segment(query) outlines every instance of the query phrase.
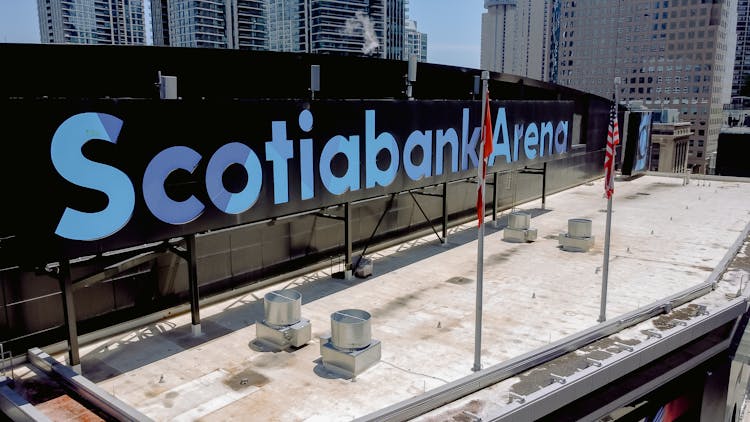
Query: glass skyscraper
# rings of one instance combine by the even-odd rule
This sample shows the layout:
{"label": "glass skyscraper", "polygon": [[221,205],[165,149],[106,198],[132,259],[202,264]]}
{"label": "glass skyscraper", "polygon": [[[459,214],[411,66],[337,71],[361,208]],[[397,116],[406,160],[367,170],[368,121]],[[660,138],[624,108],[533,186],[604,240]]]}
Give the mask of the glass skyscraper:
{"label": "glass skyscraper", "polygon": [[151,4],[151,12],[152,30],[153,44],[160,46],[170,45],[169,39],[169,31],[168,8],[167,0],[150,0]]}
{"label": "glass skyscraper", "polygon": [[330,53],[342,55],[360,55],[386,58],[385,25],[385,0],[348,0],[344,1],[330,0],[302,0],[307,2],[309,12],[307,26],[310,42],[310,53]]}
{"label": "glass skyscraper", "polygon": [[235,49],[268,50],[266,0],[151,0],[151,14],[155,45],[167,45],[181,47],[225,48]]}
{"label": "glass skyscraper", "polygon": [[405,30],[404,58],[406,61],[411,54],[417,55],[418,61],[427,62],[427,34],[418,31],[416,22],[411,20],[407,20]]}
{"label": "glass skyscraper", "polygon": [[276,51],[289,51],[330,54],[369,56],[402,60],[404,54],[406,7],[406,0],[269,0],[268,30],[269,36],[269,49]]}
{"label": "glass skyscraper", "polygon": [[308,2],[297,0],[268,0],[268,27],[269,49],[273,51],[288,52],[307,52],[309,42],[307,32],[307,13]]}
{"label": "glass skyscraper", "polygon": [[229,32],[233,28],[232,15],[224,0],[173,0],[168,2],[169,41],[171,46],[188,47],[233,48],[232,42],[233,38]]}
{"label": "glass skyscraper", "polygon": [[523,76],[546,81],[550,73],[550,60],[552,56],[550,45],[552,38],[550,31],[552,27],[553,4],[551,0],[485,0],[484,5],[487,10],[482,16],[480,68],[489,70]]}
{"label": "glass skyscraper", "polygon": [[[744,95],[746,96],[750,95],[750,0],[739,0],[737,4],[737,14],[736,37],[737,41],[732,86],[732,96]],[[746,81],[748,86],[743,93],[742,87],[746,85]]]}
{"label": "glass skyscraper", "polygon": [[558,61],[558,78],[557,83],[612,99],[615,77],[621,77],[618,95],[620,102],[637,101],[652,109],[670,108],[679,109],[682,121],[692,121],[694,132],[689,141],[689,164],[696,172],[708,173],[711,155],[717,150],[718,137],[723,121],[723,92],[728,49],[728,28],[732,11],[727,0],[578,0],[561,2],[560,28],[561,34]]}
{"label": "glass skyscraper", "polygon": [[131,45],[146,44],[146,35],[144,17],[144,0],[37,0],[41,43],[78,44],[127,44]]}
{"label": "glass skyscraper", "polygon": [[399,59],[406,58],[408,55],[405,50],[405,46],[406,36],[405,32],[406,28],[406,4],[409,0],[386,0],[385,15],[386,22],[385,27],[386,42],[385,45],[385,58],[390,59]]}

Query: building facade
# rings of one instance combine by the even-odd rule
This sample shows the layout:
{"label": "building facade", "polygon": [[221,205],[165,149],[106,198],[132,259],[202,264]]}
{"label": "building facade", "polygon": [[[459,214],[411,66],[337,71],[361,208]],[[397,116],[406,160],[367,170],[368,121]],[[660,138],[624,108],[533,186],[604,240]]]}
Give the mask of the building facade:
{"label": "building facade", "polygon": [[[732,86],[732,96],[746,96],[750,95],[750,0],[737,0],[736,48]],[[744,85],[749,86],[743,90]]]}
{"label": "building facade", "polygon": [[406,0],[268,0],[268,44],[270,50],[377,57],[401,60],[405,56]]}
{"label": "building facade", "polygon": [[406,35],[407,8],[408,0],[385,0],[385,42],[385,58],[399,60],[409,57],[405,49]]}
{"label": "building facade", "polygon": [[650,162],[649,170],[654,171],[672,173],[683,173],[687,171],[687,163],[689,143],[689,138],[693,133],[691,129],[691,122],[679,121],[679,112],[675,109],[654,110],[653,125],[651,133],[652,140]]}
{"label": "building facade", "polygon": [[232,32],[235,36],[234,43],[235,48],[242,50],[268,50],[267,2],[266,0],[234,0],[231,5],[235,18],[234,22],[236,26],[234,27]]}
{"label": "building facade", "polygon": [[151,10],[154,44],[187,47],[222,48],[368,56],[400,60],[405,58],[407,0],[151,0]]}
{"label": "building facade", "polygon": [[404,43],[404,59],[406,60],[411,55],[416,55],[419,62],[427,62],[427,34],[418,31],[416,22],[412,20],[407,20],[406,23]]}
{"label": "building facade", "polygon": [[609,98],[613,97],[615,76],[621,78],[618,95],[620,102],[641,101],[650,109],[677,108],[683,121],[691,121],[694,132],[690,139],[693,145],[689,151],[689,164],[694,172],[711,173],[709,157],[716,151],[718,136],[722,123],[722,93],[727,51],[727,31],[730,18],[730,0],[719,1],[695,0],[579,0],[561,2],[560,27],[561,31],[557,83]]}
{"label": "building facade", "polygon": [[269,48],[271,51],[288,52],[307,52],[309,43],[307,31],[308,2],[296,0],[268,0],[268,30]]}
{"label": "building facade", "polygon": [[553,1],[544,0],[485,0],[484,5],[487,10],[482,16],[481,47],[480,67],[487,70],[529,77],[539,80],[549,80],[550,49],[552,24]]}
{"label": "building facade", "polygon": [[744,96],[732,97],[730,104],[724,104],[724,128],[731,127],[750,127],[750,97]]}
{"label": "building facade", "polygon": [[166,45],[180,47],[221,48],[255,50],[268,50],[268,44],[266,0],[152,0],[151,15],[155,45]]}
{"label": "building facade", "polygon": [[169,28],[168,0],[151,0],[151,14],[152,36],[153,45],[162,46],[170,45]]}
{"label": "building facade", "polygon": [[309,11],[306,31],[309,35],[310,44],[309,53],[349,55],[359,55],[386,58],[386,0],[350,0],[346,1],[324,0],[305,0]]}
{"label": "building facade", "polygon": [[146,45],[146,33],[144,17],[144,0],[123,0],[115,2],[108,0],[37,0],[40,34],[42,43],[66,44],[103,44]]}

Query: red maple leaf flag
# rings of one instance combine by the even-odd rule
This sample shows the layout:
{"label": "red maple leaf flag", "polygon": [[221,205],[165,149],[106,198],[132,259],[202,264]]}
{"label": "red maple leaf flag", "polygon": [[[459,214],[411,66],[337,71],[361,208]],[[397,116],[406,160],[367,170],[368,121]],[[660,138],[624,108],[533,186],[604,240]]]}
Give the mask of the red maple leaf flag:
{"label": "red maple leaf flag", "polygon": [[493,135],[491,119],[489,93],[487,93],[485,107],[485,114],[482,129],[482,140],[483,144],[482,159],[482,163],[478,167],[478,184],[477,205],[478,223],[480,227],[483,224],[484,218],[484,198],[486,173],[488,160],[493,150],[493,146],[492,139]]}
{"label": "red maple leaf flag", "polygon": [[608,199],[611,198],[614,191],[614,173],[615,151],[616,146],[619,144],[619,131],[617,115],[617,104],[614,104],[611,111],[607,137],[606,151],[604,167],[605,173],[605,192]]}

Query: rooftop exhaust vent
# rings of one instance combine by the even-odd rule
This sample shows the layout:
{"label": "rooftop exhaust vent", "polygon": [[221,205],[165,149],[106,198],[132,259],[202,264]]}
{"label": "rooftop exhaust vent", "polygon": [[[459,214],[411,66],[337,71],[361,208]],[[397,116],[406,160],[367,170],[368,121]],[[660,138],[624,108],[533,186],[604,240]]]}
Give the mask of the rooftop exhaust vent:
{"label": "rooftop exhaust vent", "polygon": [[366,311],[358,309],[345,309],[331,314],[331,335],[322,337],[320,345],[323,365],[329,370],[342,375],[348,378],[352,378],[380,361],[381,353],[381,341],[371,339],[371,315]]}
{"label": "rooftop exhaust vent", "polygon": [[348,310],[338,311],[331,315],[331,340],[334,346],[340,350],[357,350],[367,347],[371,341],[371,315],[366,311],[355,309],[346,309]]}
{"label": "rooftop exhaust vent", "polygon": [[590,219],[578,218],[568,219],[568,233],[561,233],[558,239],[560,245],[564,251],[580,252],[587,252],[594,244],[595,238],[592,234],[592,223]]}
{"label": "rooftop exhaust vent", "polygon": [[530,227],[531,214],[524,212],[511,212],[508,217],[508,227],[505,228],[503,232],[503,240],[516,243],[529,242],[536,240],[537,236],[537,230]]}
{"label": "rooftop exhaust vent", "polygon": [[280,349],[290,347],[301,347],[311,340],[311,325],[309,320],[301,317],[301,294],[294,290],[279,290],[266,293],[264,297],[264,308],[265,320],[256,323],[256,336],[258,340]]}
{"label": "rooftop exhaust vent", "polygon": [[293,290],[283,290],[279,291],[274,291],[267,293],[264,297],[264,305],[265,321],[270,324],[278,326],[285,326],[292,325],[300,321],[301,317],[301,294]]}

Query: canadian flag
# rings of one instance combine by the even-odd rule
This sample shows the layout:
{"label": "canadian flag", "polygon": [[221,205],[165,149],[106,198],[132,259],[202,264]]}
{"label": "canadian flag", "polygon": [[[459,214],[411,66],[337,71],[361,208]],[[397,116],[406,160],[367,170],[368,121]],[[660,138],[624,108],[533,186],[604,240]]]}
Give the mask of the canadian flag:
{"label": "canadian flag", "polygon": [[481,226],[484,221],[484,213],[485,205],[484,198],[486,173],[488,160],[493,150],[492,135],[493,137],[490,108],[489,93],[487,91],[485,107],[485,114],[482,129],[481,141],[482,149],[482,163],[478,167],[477,207],[478,221],[478,225]]}

